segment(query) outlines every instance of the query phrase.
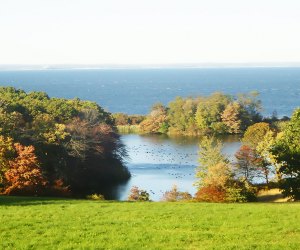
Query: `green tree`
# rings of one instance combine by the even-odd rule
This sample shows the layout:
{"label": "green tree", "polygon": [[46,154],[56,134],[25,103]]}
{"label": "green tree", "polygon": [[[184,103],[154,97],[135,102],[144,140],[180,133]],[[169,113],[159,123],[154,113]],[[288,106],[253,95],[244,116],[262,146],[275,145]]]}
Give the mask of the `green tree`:
{"label": "green tree", "polygon": [[261,122],[259,123],[255,123],[255,124],[248,127],[242,139],[243,144],[250,146],[252,149],[256,149],[256,148],[258,145],[263,139],[266,134],[271,131],[269,123]]}
{"label": "green tree", "polygon": [[196,122],[200,130],[202,130],[206,131],[213,128],[215,123],[217,123],[221,122],[221,118],[222,114],[224,111],[226,106],[230,103],[231,99],[231,97],[223,94],[221,93],[215,93],[210,96],[199,101],[196,112],[195,117]]}
{"label": "green tree", "polygon": [[280,170],[282,174],[282,179],[280,183],[284,195],[293,199],[298,200],[300,199],[300,142],[300,109],[296,109],[293,114],[291,120],[281,135],[279,136],[271,150],[272,154],[276,157],[277,162],[281,165]]}
{"label": "green tree", "polygon": [[13,159],[15,156],[15,151],[13,139],[9,137],[0,136],[0,192],[4,185],[4,176],[5,172],[9,169],[9,161]]}
{"label": "green tree", "polygon": [[170,127],[169,132],[173,134],[179,133],[184,134],[195,133],[195,115],[197,104],[196,100],[194,100],[191,98],[184,99],[178,96],[175,100],[169,103],[168,115],[168,119]]}
{"label": "green tree", "polygon": [[200,163],[196,171],[196,178],[198,179],[195,185],[199,188],[204,185],[203,179],[207,177],[209,169],[215,166],[220,163],[224,163],[226,164],[229,162],[225,155],[221,152],[223,147],[223,144],[218,140],[214,137],[207,137],[205,136],[201,138],[199,145],[199,163]]}

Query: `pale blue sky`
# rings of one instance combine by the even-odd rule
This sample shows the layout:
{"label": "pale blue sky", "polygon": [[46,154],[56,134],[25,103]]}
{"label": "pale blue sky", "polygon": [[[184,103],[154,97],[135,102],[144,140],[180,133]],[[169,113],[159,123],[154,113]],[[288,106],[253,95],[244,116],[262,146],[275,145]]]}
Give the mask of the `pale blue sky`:
{"label": "pale blue sky", "polygon": [[12,0],[0,0],[0,64],[135,64],[203,63],[276,62],[300,62],[300,0],[141,0]]}

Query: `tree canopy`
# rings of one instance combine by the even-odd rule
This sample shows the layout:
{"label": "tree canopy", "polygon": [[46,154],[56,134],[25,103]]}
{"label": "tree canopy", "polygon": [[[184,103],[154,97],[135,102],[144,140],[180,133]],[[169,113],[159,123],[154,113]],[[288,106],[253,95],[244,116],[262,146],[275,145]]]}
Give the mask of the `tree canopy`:
{"label": "tree canopy", "polygon": [[[63,191],[69,190],[69,195],[79,195],[97,192],[105,186],[128,179],[130,175],[122,160],[126,155],[126,151],[115,128],[113,116],[95,103],[88,101],[82,101],[77,98],[71,100],[59,98],[51,98],[44,92],[33,92],[29,93],[10,87],[0,87],[0,191],[9,194],[17,191],[32,194],[38,190],[40,194],[51,195],[55,189],[56,195],[59,188]],[[39,189],[36,188],[39,182]]]}

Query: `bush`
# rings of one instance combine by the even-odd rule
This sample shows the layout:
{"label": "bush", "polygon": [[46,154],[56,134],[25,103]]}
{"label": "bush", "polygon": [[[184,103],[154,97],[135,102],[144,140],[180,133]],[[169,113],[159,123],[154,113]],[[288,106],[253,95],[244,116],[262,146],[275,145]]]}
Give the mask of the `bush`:
{"label": "bush", "polygon": [[248,182],[246,181],[235,181],[235,182],[231,184],[231,186],[226,189],[226,201],[229,202],[244,202],[255,201],[257,197],[257,192],[258,192],[257,188],[256,188]]}
{"label": "bush", "polygon": [[182,192],[178,191],[178,189],[176,185],[174,185],[170,191],[166,191],[163,196],[161,200],[164,201],[172,202],[179,201],[187,201],[192,199],[192,195],[187,192]]}
{"label": "bush", "polygon": [[97,193],[90,195],[86,196],[87,199],[94,200],[105,200],[105,197],[101,194],[95,194]]}
{"label": "bush", "polygon": [[206,202],[224,202],[226,199],[226,192],[224,189],[213,186],[204,186],[199,189],[195,196],[195,198],[197,201]]}
{"label": "bush", "polygon": [[148,192],[144,190],[137,188],[139,187],[133,186],[128,197],[128,201],[150,201],[150,196]]}

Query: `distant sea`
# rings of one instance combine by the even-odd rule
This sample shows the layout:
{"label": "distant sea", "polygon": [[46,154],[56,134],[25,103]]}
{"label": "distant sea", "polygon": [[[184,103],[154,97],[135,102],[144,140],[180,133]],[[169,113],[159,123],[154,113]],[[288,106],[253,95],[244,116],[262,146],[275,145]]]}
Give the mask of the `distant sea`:
{"label": "distant sea", "polygon": [[81,99],[95,101],[110,112],[122,112],[130,114],[146,114],[154,103],[159,102],[166,104],[177,96],[182,96],[184,97],[202,95],[208,95],[214,92],[219,91],[228,94],[244,93],[255,90],[260,91],[260,99],[262,100],[264,109],[262,114],[271,115],[275,110],[279,117],[287,115],[289,117],[295,108],[300,106],[300,68],[277,67],[271,68],[253,68],[218,68],[146,69],[111,69],[41,70],[16,70],[0,71],[0,86],[13,86],[28,91],[42,91],[47,92],[50,97],[55,97],[72,98],[77,97]]}

